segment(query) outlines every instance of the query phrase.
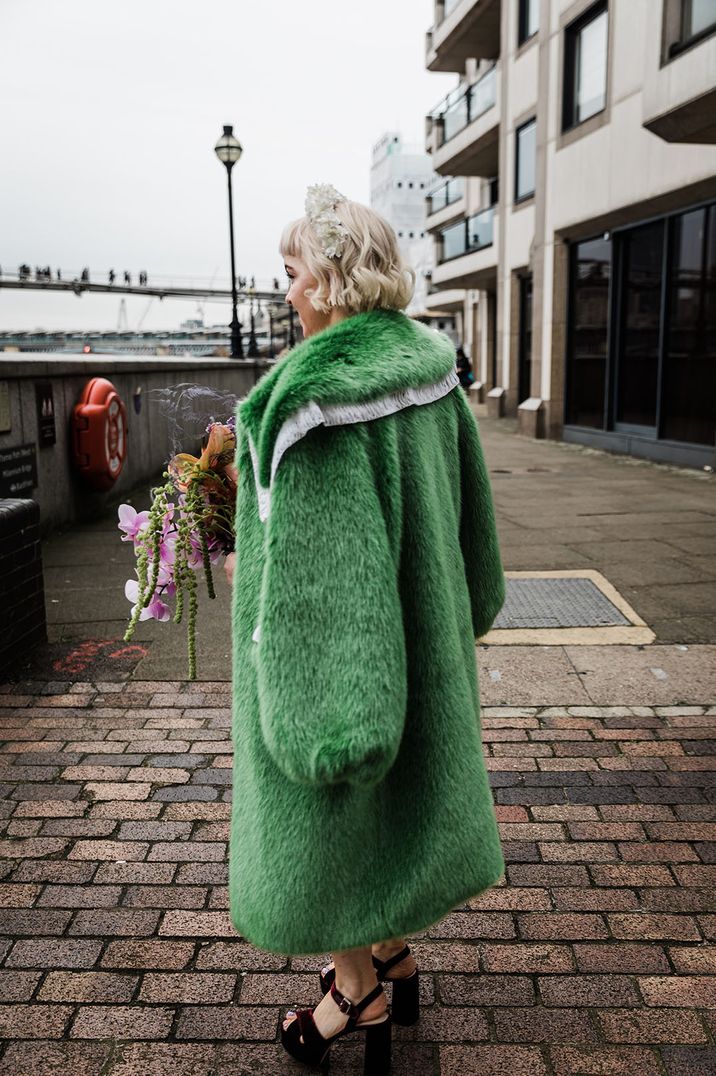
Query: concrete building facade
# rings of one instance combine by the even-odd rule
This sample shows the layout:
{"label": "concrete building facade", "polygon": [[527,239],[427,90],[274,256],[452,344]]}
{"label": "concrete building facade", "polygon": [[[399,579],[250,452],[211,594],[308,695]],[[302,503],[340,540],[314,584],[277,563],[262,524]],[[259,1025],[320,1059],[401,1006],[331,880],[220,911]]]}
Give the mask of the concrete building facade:
{"label": "concrete building facade", "polygon": [[621,452],[693,466],[715,464],[716,397],[716,0],[437,0],[434,25],[427,35],[426,64],[429,70],[457,72],[459,86],[426,117],[426,147],[443,182],[428,202],[428,227],[437,244],[433,285],[441,289],[431,306],[459,311],[477,379],[475,391],[493,415],[518,415],[520,431],[532,436],[571,440]]}
{"label": "concrete building facade", "polygon": [[424,314],[427,304],[427,295],[434,263],[434,243],[426,227],[426,195],[438,179],[433,169],[433,162],[422,146],[404,143],[398,132],[391,131],[385,133],[373,147],[370,182],[370,206],[387,219],[396,231],[402,256],[416,270],[416,289],[407,313],[414,315]]}

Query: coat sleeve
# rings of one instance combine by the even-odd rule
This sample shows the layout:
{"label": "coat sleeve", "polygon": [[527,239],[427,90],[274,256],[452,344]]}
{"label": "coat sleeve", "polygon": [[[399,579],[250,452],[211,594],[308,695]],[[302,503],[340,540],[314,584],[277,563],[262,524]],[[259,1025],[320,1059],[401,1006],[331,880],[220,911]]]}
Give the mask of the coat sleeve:
{"label": "coat sleeve", "polygon": [[506,594],[506,582],[501,560],[491,486],[482,448],[477,422],[462,389],[455,390],[459,409],[459,443],[461,499],[460,522],[460,541],[471,605],[473,630],[476,638],[480,638],[488,632],[504,603]]}
{"label": "coat sleeve", "polygon": [[370,785],[383,779],[397,756],[404,725],[407,694],[406,651],[397,573],[368,448],[369,432],[364,424],[315,429],[285,453],[273,481],[267,529],[256,658],[261,730],[266,747],[278,767],[293,781],[316,785],[351,784]]}

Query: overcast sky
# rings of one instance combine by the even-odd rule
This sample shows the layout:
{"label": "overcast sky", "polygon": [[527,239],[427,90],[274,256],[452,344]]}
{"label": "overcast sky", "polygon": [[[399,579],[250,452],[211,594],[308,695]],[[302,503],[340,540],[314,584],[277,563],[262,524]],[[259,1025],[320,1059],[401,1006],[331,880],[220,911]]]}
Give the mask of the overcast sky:
{"label": "overcast sky", "polygon": [[[25,262],[75,276],[85,266],[105,281],[108,268],[148,271],[149,277],[211,278],[228,287],[229,267],[226,173],[212,151],[224,123],[232,123],[245,152],[233,171],[237,273],[266,281],[283,274],[276,247],[283,223],[302,214],[306,185],[330,181],[348,196],[368,203],[371,147],[386,129],[400,130],[406,140],[423,143],[425,115],[456,82],[458,76],[428,73],[424,67],[425,33],[433,21],[433,0],[362,0],[350,4],[327,0],[122,0],[0,0],[0,264],[5,271]],[[50,329],[116,328],[120,297],[53,295],[0,288],[0,330],[43,327]],[[127,297],[128,328],[172,328],[196,313],[196,304]],[[205,321],[210,324],[229,321],[229,306],[206,304]]]}

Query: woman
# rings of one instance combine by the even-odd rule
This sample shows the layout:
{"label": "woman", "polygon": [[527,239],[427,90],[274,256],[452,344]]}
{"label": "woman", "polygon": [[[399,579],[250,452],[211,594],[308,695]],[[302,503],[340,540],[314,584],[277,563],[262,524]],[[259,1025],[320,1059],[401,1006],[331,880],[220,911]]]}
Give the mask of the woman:
{"label": "woman", "polygon": [[475,639],[489,630],[506,594],[490,488],[476,423],[459,383],[451,340],[405,316],[415,277],[401,262],[394,231],[379,215],[324,184],[309,188],[305,216],[284,230],[280,247],[290,284],[286,300],[298,314],[306,340],[277,362],[237,407],[237,552],[226,567],[233,580],[233,738],[235,751],[230,849],[230,912],[235,928],[259,948],[284,954],[333,953],[334,963],[321,972],[322,1002],[309,1009],[288,1012],[280,1033],[290,1054],[316,1066],[326,1059],[332,1040],[354,1028],[366,1030],[366,1073],[386,1073],[390,1065],[390,1021],[382,981],[393,980],[392,1019],[409,1024],[418,1018],[418,970],[403,936],[424,929],[502,877],[504,865],[481,746]]}

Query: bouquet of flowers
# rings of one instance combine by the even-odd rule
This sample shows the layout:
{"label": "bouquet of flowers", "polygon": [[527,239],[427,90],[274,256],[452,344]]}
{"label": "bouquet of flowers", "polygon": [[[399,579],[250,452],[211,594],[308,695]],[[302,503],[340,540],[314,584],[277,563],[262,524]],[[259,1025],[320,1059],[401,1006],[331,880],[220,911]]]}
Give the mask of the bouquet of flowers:
{"label": "bouquet of flowers", "polygon": [[212,568],[220,556],[234,550],[234,519],[237,477],[234,461],[236,445],[234,416],[223,422],[211,421],[206,428],[206,443],[199,457],[181,451],[171,458],[163,475],[165,483],[150,490],[152,501],[149,510],[137,512],[130,504],[119,505],[118,514],[122,541],[133,542],[137,578],[126,581],[125,595],[134,604],[123,641],[131,640],[138,621],[152,618],[167,622],[173,614],[168,602],[175,600],[173,623],[180,623],[187,608],[189,679],[196,680],[196,619],[198,604],[198,574],[204,571],[209,597],[215,598]]}

